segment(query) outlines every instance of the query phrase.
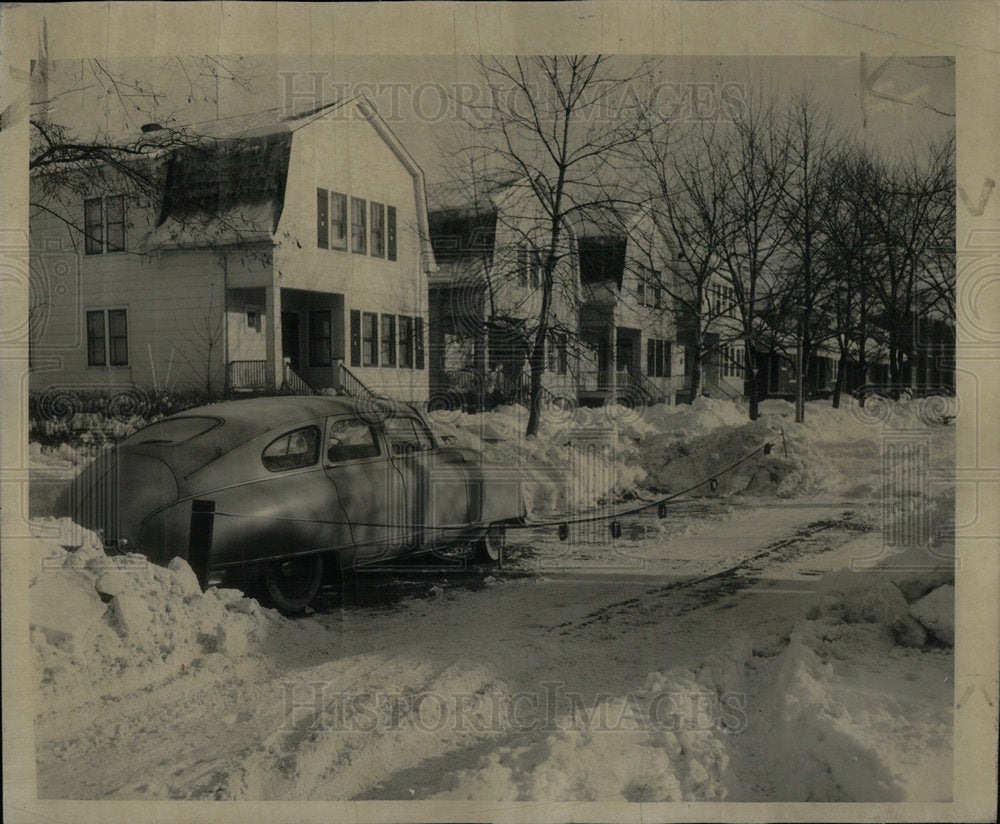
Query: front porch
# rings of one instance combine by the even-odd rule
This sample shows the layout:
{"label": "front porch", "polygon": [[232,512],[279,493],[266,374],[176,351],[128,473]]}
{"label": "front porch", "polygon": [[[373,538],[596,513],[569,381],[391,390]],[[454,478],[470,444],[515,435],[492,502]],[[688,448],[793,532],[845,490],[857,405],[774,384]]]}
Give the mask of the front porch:
{"label": "front porch", "polygon": [[365,394],[368,388],[344,365],[346,341],[345,302],[342,294],[276,287],[236,288],[227,290],[225,335],[227,356],[226,389],[235,392],[286,391],[301,394],[317,394],[329,389],[339,394]]}

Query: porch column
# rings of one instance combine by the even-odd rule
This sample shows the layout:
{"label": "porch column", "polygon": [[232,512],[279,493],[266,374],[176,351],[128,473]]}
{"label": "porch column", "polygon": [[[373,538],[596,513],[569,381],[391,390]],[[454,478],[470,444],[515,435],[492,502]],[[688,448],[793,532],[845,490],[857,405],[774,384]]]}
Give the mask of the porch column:
{"label": "porch column", "polygon": [[617,330],[615,324],[611,324],[608,328],[608,366],[607,386],[613,397],[617,392]]}
{"label": "porch column", "polygon": [[281,318],[281,300],[280,287],[273,284],[265,287],[265,311],[267,319],[266,332],[266,355],[265,372],[266,388],[270,391],[277,391],[283,383],[282,339]]}

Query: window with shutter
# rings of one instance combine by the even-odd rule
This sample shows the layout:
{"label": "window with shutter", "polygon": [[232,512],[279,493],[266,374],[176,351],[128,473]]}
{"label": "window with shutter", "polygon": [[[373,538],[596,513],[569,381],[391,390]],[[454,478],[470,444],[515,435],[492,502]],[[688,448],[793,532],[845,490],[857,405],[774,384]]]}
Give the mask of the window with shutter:
{"label": "window with shutter", "polygon": [[330,248],[340,250],[346,250],[347,244],[348,217],[347,212],[347,198],[345,194],[337,192],[330,192]]}

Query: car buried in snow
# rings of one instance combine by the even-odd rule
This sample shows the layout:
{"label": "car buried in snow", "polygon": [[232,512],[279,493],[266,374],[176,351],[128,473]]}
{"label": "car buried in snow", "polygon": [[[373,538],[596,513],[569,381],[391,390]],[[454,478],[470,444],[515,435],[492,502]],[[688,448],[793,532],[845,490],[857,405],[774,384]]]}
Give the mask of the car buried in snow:
{"label": "car buried in snow", "polygon": [[317,594],[325,575],[441,548],[470,544],[478,562],[497,561],[506,524],[525,519],[520,478],[513,467],[485,464],[478,452],[440,445],[417,407],[389,400],[318,396],[281,396],[229,401],[193,408],[148,425],[105,452],[77,476],[70,488],[70,514],[78,523],[101,534],[106,546],[139,553],[162,565],[177,555],[187,559],[203,583],[263,588],[277,607],[290,613],[303,610]]}

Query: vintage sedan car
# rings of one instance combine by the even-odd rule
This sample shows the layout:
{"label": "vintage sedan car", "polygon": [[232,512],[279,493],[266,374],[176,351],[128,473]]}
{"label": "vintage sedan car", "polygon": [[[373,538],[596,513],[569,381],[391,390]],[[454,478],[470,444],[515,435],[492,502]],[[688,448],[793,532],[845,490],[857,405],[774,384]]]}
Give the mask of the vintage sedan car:
{"label": "vintage sedan car", "polygon": [[187,558],[203,582],[247,587],[262,583],[273,602],[287,612],[302,611],[314,598],[326,573],[444,547],[471,544],[479,561],[497,560],[505,524],[522,520],[525,514],[520,477],[514,467],[485,464],[478,453],[439,445],[421,413],[413,405],[337,397],[282,396],[223,402],[186,410],[147,426],[105,452],[76,478],[70,490],[70,512],[78,523],[101,534],[106,544],[138,552],[163,565],[176,555]]}

